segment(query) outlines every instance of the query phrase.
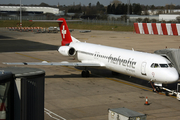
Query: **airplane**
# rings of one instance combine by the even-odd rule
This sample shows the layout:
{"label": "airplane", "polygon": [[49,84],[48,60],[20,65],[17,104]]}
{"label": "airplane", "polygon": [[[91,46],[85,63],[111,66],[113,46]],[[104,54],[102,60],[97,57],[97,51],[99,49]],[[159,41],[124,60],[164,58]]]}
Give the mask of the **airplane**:
{"label": "airplane", "polygon": [[80,62],[71,62],[73,63],[65,62],[48,62],[44,61],[42,62],[33,62],[11,63],[6,63],[4,64],[13,65],[44,65],[67,66],[76,66],[85,67],[85,69],[81,71],[81,76],[84,77],[89,77],[90,75],[90,71],[89,73],[88,67],[100,67],[113,71],[112,73],[119,73],[138,78],[146,80],[152,82],[157,86],[162,86],[162,84],[167,84],[177,82],[178,78],[179,80],[179,75],[177,71],[169,60],[162,56],[155,54],[137,51],[118,48],[112,47],[96,44],[81,42],[75,38],[71,36],[70,32],[67,25],[66,21],[64,18],[60,18],[57,20],[52,20],[48,21],[44,20],[33,20],[33,22],[57,22],[59,23],[60,33],[62,38],[61,45],[58,50],[60,54],[64,55],[65,56],[75,57]]}

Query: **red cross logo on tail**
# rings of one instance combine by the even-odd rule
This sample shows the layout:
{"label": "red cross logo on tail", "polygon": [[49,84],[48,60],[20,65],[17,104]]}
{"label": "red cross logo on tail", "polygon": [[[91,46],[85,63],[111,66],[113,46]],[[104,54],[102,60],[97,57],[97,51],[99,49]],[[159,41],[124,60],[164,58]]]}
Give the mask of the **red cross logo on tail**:
{"label": "red cross logo on tail", "polygon": [[66,21],[64,18],[60,18],[56,21],[59,21],[59,26],[62,39],[61,44],[62,46],[69,45],[72,41],[71,35],[68,28]]}
{"label": "red cross logo on tail", "polygon": [[63,31],[62,29],[63,38],[64,40],[66,32],[65,27],[63,24]]}

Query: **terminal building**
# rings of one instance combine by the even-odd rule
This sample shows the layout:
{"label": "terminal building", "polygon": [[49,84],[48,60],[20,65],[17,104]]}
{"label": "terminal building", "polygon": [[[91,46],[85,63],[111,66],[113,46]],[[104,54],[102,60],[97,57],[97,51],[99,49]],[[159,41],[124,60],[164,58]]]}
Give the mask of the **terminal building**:
{"label": "terminal building", "polygon": [[[60,12],[58,8],[46,7],[34,7],[26,6],[22,6],[21,9],[22,11],[27,13],[29,14],[33,14],[31,15],[36,14],[43,14],[50,13],[56,15],[60,14]],[[10,15],[11,14],[15,14],[19,13],[20,9],[20,6],[0,6],[0,13],[5,13]]]}

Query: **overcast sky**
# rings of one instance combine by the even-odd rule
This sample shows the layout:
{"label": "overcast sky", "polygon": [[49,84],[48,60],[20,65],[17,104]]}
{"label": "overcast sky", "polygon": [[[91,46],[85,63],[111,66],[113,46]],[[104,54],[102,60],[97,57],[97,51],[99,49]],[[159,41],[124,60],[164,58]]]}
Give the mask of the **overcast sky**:
{"label": "overcast sky", "polygon": [[[51,5],[57,5],[59,1],[60,6],[61,5],[73,5],[73,3],[77,4],[81,3],[81,5],[86,5],[86,6],[90,3],[91,3],[95,5],[97,2],[98,1],[102,4],[106,6],[107,5],[109,5],[112,0],[21,0],[22,2],[22,4],[28,5],[33,4],[37,4],[37,5],[43,2],[48,4]],[[180,0],[130,0],[132,4],[133,3],[138,3],[146,5],[164,6],[167,4],[171,4],[171,3],[176,5],[180,5]],[[19,4],[20,2],[20,0],[0,0],[0,4],[7,4],[11,3],[14,4]],[[127,3],[127,0],[119,0],[122,1],[123,3]]]}

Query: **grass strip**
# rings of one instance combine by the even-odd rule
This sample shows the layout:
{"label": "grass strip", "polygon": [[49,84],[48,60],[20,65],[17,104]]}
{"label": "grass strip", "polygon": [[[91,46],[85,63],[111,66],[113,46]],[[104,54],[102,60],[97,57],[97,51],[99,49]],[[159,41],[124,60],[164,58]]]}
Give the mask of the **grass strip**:
{"label": "grass strip", "polygon": [[[89,23],[77,22],[71,23],[73,22],[69,22],[67,23],[69,28],[72,29],[80,29],[97,30],[114,31],[131,31],[131,33],[134,29],[134,27],[129,25],[130,26],[118,24],[114,25],[102,24],[95,24]],[[36,22],[24,21],[22,23],[24,28],[25,27],[43,27],[47,28],[51,26],[56,27],[54,26],[58,26],[58,24],[57,23],[41,22]],[[0,20],[0,27],[19,27],[19,21],[17,20]]]}

